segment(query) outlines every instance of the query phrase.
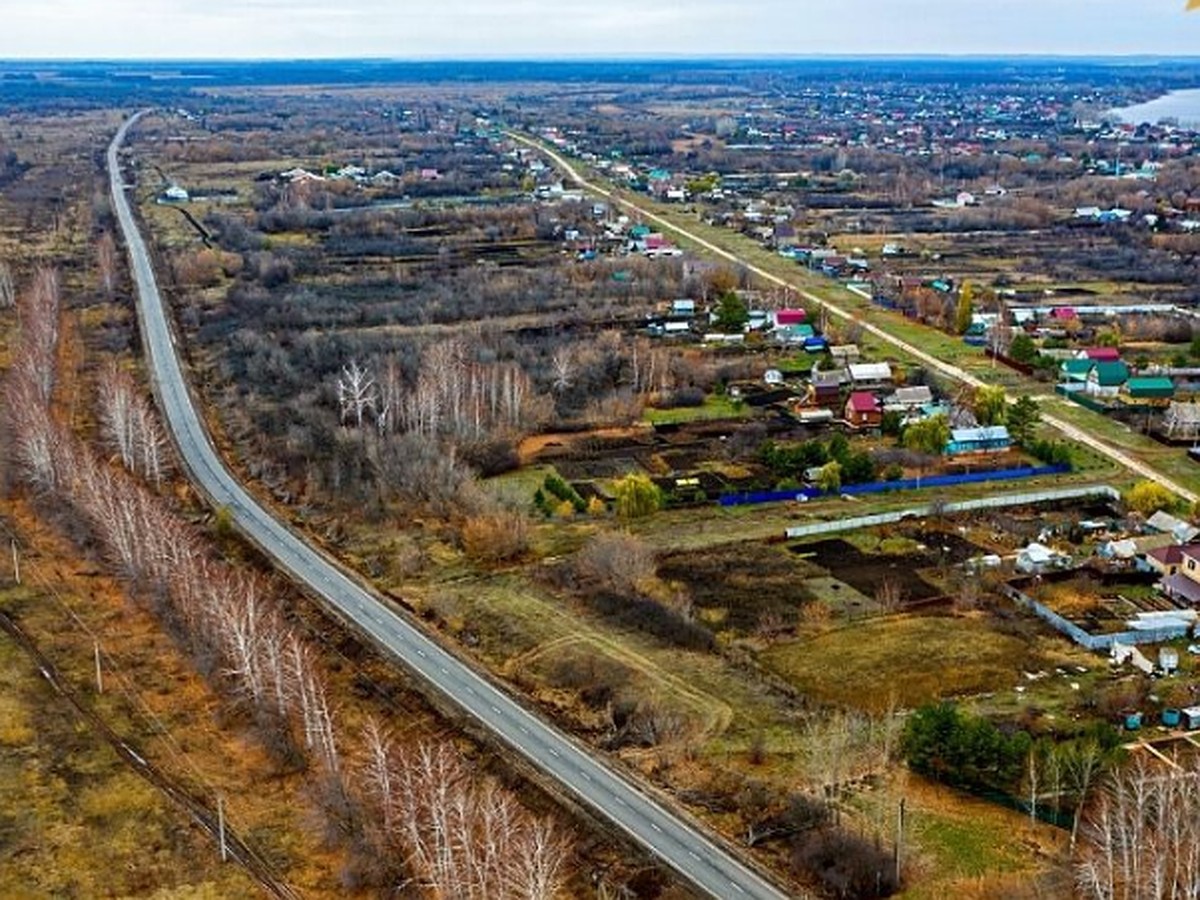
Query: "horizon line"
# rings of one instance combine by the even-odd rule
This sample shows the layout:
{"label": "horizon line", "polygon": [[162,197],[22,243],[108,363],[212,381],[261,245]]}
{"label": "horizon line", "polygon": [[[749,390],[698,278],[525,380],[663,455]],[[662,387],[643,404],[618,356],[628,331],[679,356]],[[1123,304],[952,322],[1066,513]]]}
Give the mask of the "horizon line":
{"label": "horizon line", "polygon": [[392,64],[505,63],[568,64],[573,63],[742,62],[870,61],[1021,62],[1047,61],[1080,62],[1131,61],[1200,63],[1200,54],[1139,53],[986,52],[972,53],[931,52],[906,53],[878,52],[768,53],[744,52],[699,54],[662,52],[661,53],[556,55],[522,54],[508,56],[472,55],[389,56],[379,55],[313,56],[244,56],[146,57],[124,56],[12,57],[0,55],[0,65],[127,64],[160,65],[299,63],[388,63]]}

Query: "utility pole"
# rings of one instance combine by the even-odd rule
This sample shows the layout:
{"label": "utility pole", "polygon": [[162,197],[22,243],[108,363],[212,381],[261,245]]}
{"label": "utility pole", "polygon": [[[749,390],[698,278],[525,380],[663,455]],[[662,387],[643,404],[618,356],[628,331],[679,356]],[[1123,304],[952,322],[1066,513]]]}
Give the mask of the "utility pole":
{"label": "utility pole", "polygon": [[17,585],[21,584],[18,549],[16,539],[12,537],[11,542],[11,549],[13,562],[14,580]]}
{"label": "utility pole", "polygon": [[97,693],[103,693],[103,683],[101,661],[101,654],[99,642],[94,640],[94,660],[97,689]]}
{"label": "utility pole", "polygon": [[895,881],[897,889],[901,883],[902,863],[902,846],[905,817],[905,799],[902,797],[899,802],[897,820],[894,852],[895,868]]}

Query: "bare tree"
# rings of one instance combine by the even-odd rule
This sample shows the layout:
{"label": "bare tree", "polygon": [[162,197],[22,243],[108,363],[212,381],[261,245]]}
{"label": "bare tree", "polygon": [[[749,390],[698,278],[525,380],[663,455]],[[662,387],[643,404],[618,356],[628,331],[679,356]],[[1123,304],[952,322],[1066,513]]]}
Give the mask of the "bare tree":
{"label": "bare tree", "polygon": [[160,487],[168,471],[168,441],[155,412],[149,402],[138,391],[131,376],[112,364],[102,373],[99,392],[101,433],[105,442],[118,456],[125,469]]}
{"label": "bare tree", "polygon": [[1170,900],[1200,896],[1200,816],[1195,815],[1200,801],[1200,771],[1194,761],[1185,768],[1173,768],[1148,758],[1148,754],[1137,754],[1128,766],[1111,777],[1082,824],[1075,882],[1082,896],[1102,900]]}
{"label": "bare tree", "polygon": [[105,298],[112,299],[116,289],[119,255],[111,232],[105,231],[98,240],[96,246],[96,255],[97,277],[100,289]]}
{"label": "bare tree", "polygon": [[353,418],[357,427],[361,430],[366,411],[376,409],[376,383],[368,370],[360,366],[356,360],[351,360],[349,364],[343,367],[342,374],[337,381],[337,393],[341,419],[344,425],[348,419]]}
{"label": "bare tree", "polygon": [[553,376],[552,387],[556,393],[561,393],[569,389],[574,384],[575,372],[575,363],[572,349],[565,345],[560,345],[553,353],[551,359],[551,367]]}
{"label": "bare tree", "polygon": [[11,309],[15,306],[16,300],[16,294],[14,282],[11,269],[7,262],[0,261],[0,310]]}

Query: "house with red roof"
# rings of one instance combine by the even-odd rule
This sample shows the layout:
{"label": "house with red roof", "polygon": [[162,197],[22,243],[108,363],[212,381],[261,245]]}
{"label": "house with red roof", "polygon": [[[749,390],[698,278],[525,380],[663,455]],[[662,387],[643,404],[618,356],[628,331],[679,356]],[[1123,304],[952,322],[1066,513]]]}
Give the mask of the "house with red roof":
{"label": "house with red roof", "polygon": [[1179,554],[1178,567],[1175,573],[1164,578],[1160,584],[1161,589],[1171,598],[1196,606],[1200,606],[1200,544],[1189,544],[1178,547]]}
{"label": "house with red roof", "polygon": [[883,412],[879,399],[872,393],[863,391],[851,393],[845,407],[845,418],[848,423],[855,427],[863,428],[878,427],[882,424]]}

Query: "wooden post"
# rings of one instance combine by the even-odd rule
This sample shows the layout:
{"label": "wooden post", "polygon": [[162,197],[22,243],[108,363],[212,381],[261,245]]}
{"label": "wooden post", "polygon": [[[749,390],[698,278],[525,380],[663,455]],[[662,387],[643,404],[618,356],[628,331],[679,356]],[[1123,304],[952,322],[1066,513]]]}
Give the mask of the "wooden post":
{"label": "wooden post", "polygon": [[18,549],[16,540],[14,537],[11,541],[11,547],[13,563],[14,579],[17,585],[21,584]]}
{"label": "wooden post", "polygon": [[97,693],[103,693],[103,684],[100,646],[98,641],[94,641],[94,659],[97,688]]}
{"label": "wooden post", "polygon": [[901,883],[902,863],[902,846],[905,816],[905,800],[902,796],[900,800],[898,810],[894,853],[895,865],[895,880],[897,889]]}

